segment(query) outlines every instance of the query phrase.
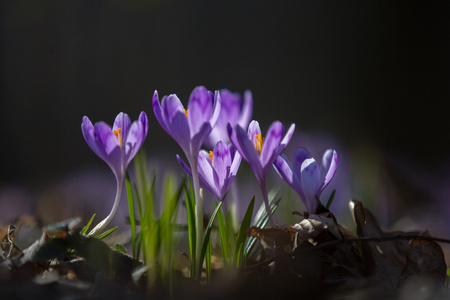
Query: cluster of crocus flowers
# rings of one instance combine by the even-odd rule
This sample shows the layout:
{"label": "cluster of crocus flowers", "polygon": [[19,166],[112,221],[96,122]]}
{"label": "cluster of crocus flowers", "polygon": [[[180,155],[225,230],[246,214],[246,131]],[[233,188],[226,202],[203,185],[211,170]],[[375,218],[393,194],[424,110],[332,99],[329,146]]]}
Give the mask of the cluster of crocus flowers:
{"label": "cluster of crocus flowers", "polygon": [[119,204],[124,180],[126,173],[127,167],[142,145],[147,135],[148,129],[148,119],[145,112],[141,112],[139,118],[132,123],[128,115],[122,112],[117,115],[112,129],[106,122],[97,122],[94,126],[87,116],[83,116],[81,127],[84,138],[91,149],[109,165],[115,176],[117,181],[117,190],[114,204],[108,216],[95,227],[89,234],[94,236],[101,232],[109,223],[115,214]]}
{"label": "cluster of crocus flowers", "polygon": [[273,122],[267,131],[266,138],[262,137],[261,130],[258,122],[254,120],[250,124],[247,132],[239,126],[233,128],[228,124],[228,133],[231,141],[244,159],[249,165],[253,171],[260,185],[266,210],[272,227],[276,226],[272,216],[266,188],[266,178],[272,164],[288,144],[293,134],[296,125],[292,123],[285,135],[284,131],[284,127],[282,123],[278,121]]}
{"label": "cluster of crocus flowers", "polygon": [[278,173],[299,195],[309,213],[315,213],[317,209],[318,205],[317,199],[319,199],[323,191],[333,177],[337,168],[338,158],[337,153],[334,149],[329,149],[324,152],[322,159],[322,165],[320,169],[316,161],[306,149],[300,147],[294,155],[293,165],[292,167],[285,157],[279,156],[275,161],[273,165]]}

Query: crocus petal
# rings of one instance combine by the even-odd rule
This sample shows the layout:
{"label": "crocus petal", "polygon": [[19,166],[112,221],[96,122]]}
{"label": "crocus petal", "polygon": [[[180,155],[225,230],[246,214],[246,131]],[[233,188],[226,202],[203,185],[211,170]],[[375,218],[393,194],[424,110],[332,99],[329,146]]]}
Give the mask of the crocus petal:
{"label": "crocus petal", "polygon": [[261,134],[261,130],[258,121],[254,120],[252,120],[249,125],[248,128],[248,139],[249,137],[253,144],[256,136],[259,136],[257,135]]}
{"label": "crocus petal", "polygon": [[127,135],[130,129],[131,123],[129,116],[125,113],[122,112],[117,115],[115,120],[113,126],[112,130],[115,131],[119,129],[120,127],[120,140],[121,138],[120,144],[124,145],[127,139]]}
{"label": "crocus petal", "polygon": [[[237,140],[236,131],[235,129],[234,131],[230,123],[227,126],[227,130],[229,138],[232,143],[235,147],[237,151],[241,154],[242,158],[244,158],[245,161],[249,161],[248,160],[245,154],[242,150],[242,148]],[[242,127],[241,130],[243,130]],[[238,125],[237,127],[239,127]]]}
{"label": "crocus petal", "polygon": [[298,175],[298,177],[300,185],[301,187],[301,175],[300,177],[301,171],[301,167],[303,163],[306,159],[311,158],[311,156],[309,152],[305,149],[303,148],[299,148],[296,152],[294,156],[293,165],[293,173],[297,175]]}
{"label": "crocus petal", "polygon": [[295,124],[291,124],[287,132],[283,138],[280,144],[280,148],[278,149],[279,153],[278,154],[282,152],[287,145],[291,139],[293,135],[295,128]]}
{"label": "crocus petal", "polygon": [[263,168],[261,164],[260,158],[253,144],[249,139],[247,135],[244,130],[240,126],[236,126],[235,130],[237,143],[235,146],[238,144],[242,152],[240,152],[246,159],[247,162],[254,172],[257,178],[260,183],[265,179],[265,175]]}
{"label": "crocus petal", "polygon": [[82,130],[83,136],[85,140],[89,146],[96,154],[97,155],[105,161],[106,155],[103,148],[99,146],[97,142],[94,137],[94,127],[92,123],[87,116],[84,116],[82,120],[81,128]]}
{"label": "crocus petal", "polygon": [[337,168],[338,158],[337,152],[336,151],[332,149],[327,149],[323,155],[322,159],[321,180],[321,185],[319,189],[321,193],[325,187],[326,187],[333,177]]}
{"label": "crocus petal", "polygon": [[[169,125],[173,123],[173,120],[176,116],[180,114],[180,113],[184,115],[184,118],[186,118],[184,107],[179,99],[176,95],[173,94],[168,96],[164,96],[161,102],[162,114],[164,121],[171,132],[172,131],[174,130]],[[186,122],[187,124],[187,119]]]}
{"label": "crocus petal", "polygon": [[263,146],[261,152],[261,162],[263,166],[270,165],[275,157],[272,158],[273,154],[277,149],[280,145],[283,135],[284,127],[279,121],[275,121],[269,128],[266,136],[264,140]]}
{"label": "crocus petal", "polygon": [[213,105],[213,98],[209,91],[203,86],[199,86],[194,89],[191,94],[188,104],[188,120],[191,131],[192,134],[196,134],[200,129],[203,124],[210,121],[212,115]]}
{"label": "crocus petal", "polygon": [[302,190],[306,198],[304,201],[308,211],[312,212],[317,202],[315,198],[320,184],[320,171],[318,166],[316,162],[313,158],[308,158],[303,161],[301,168],[301,182]]}
{"label": "crocus petal", "polygon": [[210,122],[211,128],[212,128],[216,125],[220,114],[221,108],[221,97],[219,91],[215,91],[214,98],[214,103],[212,117],[211,115]]}
{"label": "crocus petal", "polygon": [[115,149],[120,149],[120,145],[118,140],[116,136],[113,132],[110,126],[103,122],[99,122],[94,125],[95,138],[99,140],[105,151],[106,155],[110,155]]}
{"label": "crocus petal", "polygon": [[[176,155],[177,161],[178,161],[180,165],[187,174],[192,178],[192,172],[190,168],[187,165],[180,157],[179,155]],[[200,178],[199,176],[199,181],[200,185],[206,189],[211,192],[210,189],[210,184],[206,183],[201,176]]]}
{"label": "crocus petal", "polygon": [[231,159],[231,155],[228,147],[223,141],[219,141],[214,148],[213,153],[213,157],[212,161],[213,167],[218,177],[218,182],[217,186],[223,186],[225,179],[229,176],[230,168],[232,162]]}
{"label": "crocus petal", "polygon": [[190,146],[189,148],[190,140],[190,135],[188,123],[184,112],[178,112],[174,116],[168,126],[170,129],[169,133],[177,142],[185,152],[187,156],[191,156]]}
{"label": "crocus petal", "polygon": [[211,127],[210,123],[204,123],[199,130],[198,133],[191,138],[191,149],[192,155],[193,155],[199,151],[203,142],[209,134],[211,131]]}
{"label": "crocus petal", "polygon": [[237,125],[241,111],[241,105],[242,101],[241,96],[237,93],[233,93],[226,89],[220,90],[220,96],[222,100],[221,112],[219,118],[220,123],[226,126],[227,122],[232,124]]}
{"label": "crocus petal", "polygon": [[245,91],[244,94],[244,102],[242,107],[241,116],[238,125],[239,125],[243,128],[247,127],[251,119],[253,111],[253,100],[251,91]]}
{"label": "crocus petal", "polygon": [[292,187],[294,187],[296,183],[293,172],[291,167],[287,161],[284,156],[278,156],[275,160],[273,164],[274,167],[278,174]]}
{"label": "crocus petal", "polygon": [[102,155],[99,155],[110,167],[116,176],[118,180],[123,179],[125,169],[122,168],[122,152],[120,147],[119,142],[115,135],[107,124],[103,122],[99,122],[94,125],[94,138],[96,141],[99,149],[102,150]]}
{"label": "crocus petal", "polygon": [[245,106],[242,105],[242,98],[238,93],[234,93],[226,89],[222,89],[216,96],[217,99],[220,98],[220,112],[216,123],[206,141],[206,145],[212,149],[217,143],[217,142],[222,141],[229,145],[230,141],[227,131],[227,124],[229,123],[233,127],[239,125],[243,128],[247,128],[251,117],[252,103],[245,102]]}
{"label": "crocus petal", "polygon": [[177,161],[178,161],[180,165],[187,174],[191,177],[192,177],[192,172],[191,170],[184,162],[180,157],[179,155],[176,155]]}
{"label": "crocus petal", "polygon": [[229,145],[230,152],[232,159],[232,163],[230,169],[230,174],[234,176],[235,175],[236,175],[240,165],[242,158],[242,157],[240,154],[233,145]]}
{"label": "crocus petal", "polygon": [[199,177],[202,181],[203,183],[203,187],[210,191],[216,199],[220,199],[219,189],[218,186],[217,181],[218,183],[218,177],[216,173],[211,165],[209,157],[207,159],[204,155],[199,155],[198,160],[198,169]]}
{"label": "crocus petal", "polygon": [[144,137],[146,137],[148,132],[148,118],[146,113],[142,111],[139,116],[139,120],[142,124],[144,129]]}
{"label": "crocus petal", "polygon": [[125,154],[126,164],[125,168],[129,164],[136,154],[142,145],[145,139],[146,135],[146,131],[142,122],[138,120],[138,121],[133,122],[128,133],[126,142],[122,145],[122,149]]}
{"label": "crocus petal", "polygon": [[166,132],[169,132],[167,125],[166,125],[164,117],[162,115],[162,111],[157,91],[155,90],[152,100],[152,104],[155,116],[160,125],[161,125]]}

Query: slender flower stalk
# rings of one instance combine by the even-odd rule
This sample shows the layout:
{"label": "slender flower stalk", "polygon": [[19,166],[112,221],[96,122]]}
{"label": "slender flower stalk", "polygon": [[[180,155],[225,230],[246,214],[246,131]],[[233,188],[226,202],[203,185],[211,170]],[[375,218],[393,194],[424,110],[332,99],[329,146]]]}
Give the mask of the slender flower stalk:
{"label": "slender flower stalk", "polygon": [[214,94],[202,86],[194,88],[190,96],[187,109],[185,109],[178,97],[174,94],[163,97],[160,104],[157,91],[155,91],[152,101],[153,108],[156,118],[165,131],[175,139],[182,149],[186,156],[191,168],[192,172],[194,195],[196,203],[196,263],[193,272],[193,277],[198,277],[200,273],[200,259],[203,233],[203,200],[200,194],[200,189],[198,173],[198,156],[200,148],[216,123],[219,116],[221,105],[220,93],[217,90]]}
{"label": "slender flower stalk", "polygon": [[81,127],[84,138],[87,143],[92,150],[109,165],[116,178],[117,184],[117,189],[114,204],[108,216],[95,227],[88,235],[96,236],[108,225],[116,213],[121,197],[123,184],[127,167],[142,145],[146,137],[148,130],[148,119],[145,112],[141,112],[139,118],[132,123],[128,115],[122,112],[117,115],[112,129],[106,122],[97,122],[94,126],[87,116],[83,116]]}
{"label": "slender flower stalk", "polygon": [[284,156],[278,156],[273,165],[279,175],[297,192],[304,204],[308,212],[315,213],[318,207],[318,203],[316,197],[319,198],[325,188],[329,183],[333,177],[337,168],[338,158],[337,152],[332,149],[327,149],[324,153],[322,159],[322,165],[320,169],[316,161],[306,149],[300,147],[295,154],[294,158],[293,167],[292,167]]}
{"label": "slender flower stalk", "polygon": [[284,136],[284,126],[278,121],[273,122],[267,132],[266,138],[263,137],[258,122],[254,120],[250,123],[247,134],[241,126],[236,126],[234,129],[228,124],[228,133],[231,141],[243,158],[249,165],[253,171],[260,185],[267,213],[272,227],[276,226],[271,213],[266,186],[266,178],[269,170],[273,162],[284,149],[289,142],[293,134],[295,128],[295,124],[291,124],[286,134]]}

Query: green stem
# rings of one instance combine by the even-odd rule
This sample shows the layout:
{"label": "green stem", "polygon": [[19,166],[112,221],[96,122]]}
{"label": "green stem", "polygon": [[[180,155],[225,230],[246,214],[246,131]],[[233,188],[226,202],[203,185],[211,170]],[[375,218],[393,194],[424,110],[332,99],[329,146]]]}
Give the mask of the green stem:
{"label": "green stem", "polygon": [[197,167],[198,158],[196,157],[190,160],[191,170],[192,170],[193,184],[195,203],[195,215],[196,237],[196,248],[195,246],[196,252],[196,257],[194,263],[194,267],[193,274],[195,279],[200,279],[202,263],[201,258],[201,252],[203,237],[203,199],[200,194],[200,190],[198,172],[198,165]]}
{"label": "green stem", "polygon": [[269,221],[272,228],[276,228],[277,226],[275,222],[274,221],[269,202],[268,197],[265,180],[260,184],[263,198],[267,214],[268,214]]}

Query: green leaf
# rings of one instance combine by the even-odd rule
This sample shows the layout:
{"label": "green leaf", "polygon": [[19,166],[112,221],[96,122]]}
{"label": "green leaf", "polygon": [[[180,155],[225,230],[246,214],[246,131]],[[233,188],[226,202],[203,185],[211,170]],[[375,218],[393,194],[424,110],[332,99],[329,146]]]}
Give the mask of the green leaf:
{"label": "green leaf", "polygon": [[[228,256],[228,249],[227,244],[228,246],[227,238],[229,237],[227,227],[225,223],[225,218],[224,214],[222,210],[219,210],[218,215],[217,213],[217,218],[219,230],[219,234],[221,242],[222,248],[222,256],[224,268],[225,269],[227,268]],[[215,201],[217,207],[218,203],[219,202]]]}
{"label": "green leaf", "polygon": [[135,257],[136,259],[136,226],[135,209],[133,193],[131,185],[131,183],[128,172],[127,172],[125,180],[127,193],[128,204],[130,220],[131,240],[132,254],[134,259]]}
{"label": "green leaf", "polygon": [[[254,226],[262,229],[263,228],[267,225],[269,218],[268,220],[268,215],[264,208],[263,207],[263,212],[257,220]],[[252,249],[256,241],[256,238],[252,237],[248,239],[247,239],[244,252],[244,256],[248,255]],[[281,200],[281,198],[279,198],[274,204],[273,201],[274,197],[270,202],[271,211],[272,215],[276,210]],[[265,204],[263,203],[260,205],[262,206]],[[261,209],[261,206],[259,210],[258,213]]]}
{"label": "green leaf", "polygon": [[326,209],[329,209],[332,204],[333,201],[335,196],[336,189],[334,189],[326,205]]}
{"label": "green leaf", "polygon": [[118,243],[117,242],[114,246],[114,250],[121,253],[126,255],[127,253],[126,249],[120,244]]}
{"label": "green leaf", "polygon": [[115,228],[112,228],[108,230],[100,235],[99,235],[98,239],[103,239],[109,235],[117,229],[119,228],[117,227],[113,227]]}
{"label": "green leaf", "polygon": [[188,182],[187,187],[185,184],[185,191],[186,205],[188,224],[189,247],[189,253],[190,267],[191,273],[194,269],[194,265],[196,254],[195,248],[196,238],[195,214],[194,203],[194,197],[192,191],[192,186],[190,178],[188,178]]}
{"label": "green leaf", "polygon": [[80,232],[81,234],[86,235],[87,231],[89,230],[90,226],[92,223],[96,215],[95,212],[88,222],[83,228]]}
{"label": "green leaf", "polygon": [[165,201],[165,208],[162,214],[161,215],[161,219],[165,219],[169,221],[169,223],[172,219],[174,215],[180,199],[182,194],[185,187],[185,178],[183,178],[182,181],[178,187],[176,192],[172,197]]}
{"label": "green leaf", "polygon": [[239,267],[239,263],[240,259],[239,259],[242,255],[241,251],[243,250],[243,246],[245,242],[247,236],[246,232],[250,226],[254,207],[255,197],[254,195],[248,207],[240,227],[236,243],[235,251],[234,260],[237,265],[237,267]]}
{"label": "green leaf", "polygon": [[209,244],[211,230],[215,219],[221,206],[223,202],[220,202],[217,206],[210,218],[209,222],[206,229],[205,234],[203,241],[201,250],[200,255],[200,261],[198,262],[196,262],[200,264],[200,271],[203,264],[203,262],[207,248],[208,242]]}
{"label": "green leaf", "polygon": [[206,257],[205,256],[206,266],[206,274],[207,282],[210,282],[211,274],[211,259],[212,255],[211,250],[211,244],[210,239],[207,244]]}

